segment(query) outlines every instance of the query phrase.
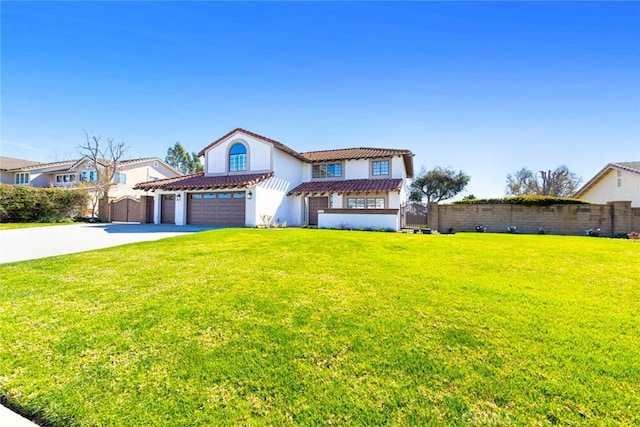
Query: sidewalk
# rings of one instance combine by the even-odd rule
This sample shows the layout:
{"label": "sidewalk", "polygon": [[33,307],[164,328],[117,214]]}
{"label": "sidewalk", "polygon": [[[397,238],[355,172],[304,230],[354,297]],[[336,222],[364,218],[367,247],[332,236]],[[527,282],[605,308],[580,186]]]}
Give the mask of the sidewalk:
{"label": "sidewalk", "polygon": [[0,405],[0,426],[5,427],[37,427],[37,424],[34,423],[12,411],[4,406]]}

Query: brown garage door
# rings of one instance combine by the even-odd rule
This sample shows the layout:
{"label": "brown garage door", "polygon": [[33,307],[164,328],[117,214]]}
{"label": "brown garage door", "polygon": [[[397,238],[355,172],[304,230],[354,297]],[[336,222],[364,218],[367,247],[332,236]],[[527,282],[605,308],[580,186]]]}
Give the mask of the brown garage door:
{"label": "brown garage door", "polygon": [[318,225],[318,211],[329,207],[329,202],[328,197],[309,197],[309,225]]}
{"label": "brown garage door", "polygon": [[126,196],[111,203],[111,222],[139,222],[141,213],[141,202],[130,196]]}
{"label": "brown garage door", "polygon": [[220,193],[191,193],[188,198],[187,215],[187,223],[197,225],[245,226],[245,192],[222,192]]}
{"label": "brown garage door", "polygon": [[175,224],[175,195],[161,195],[161,223],[166,224]]}

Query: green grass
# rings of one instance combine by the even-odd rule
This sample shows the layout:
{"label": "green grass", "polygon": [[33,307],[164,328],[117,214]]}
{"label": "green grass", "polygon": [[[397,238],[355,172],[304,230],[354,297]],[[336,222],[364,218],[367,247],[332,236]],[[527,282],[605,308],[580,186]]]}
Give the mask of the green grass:
{"label": "green grass", "polygon": [[53,226],[63,225],[76,224],[73,222],[60,222],[56,223],[0,223],[0,231],[3,230],[13,229],[38,227]]}
{"label": "green grass", "polygon": [[212,425],[219,424],[484,425],[506,423],[513,425],[638,425],[640,413],[640,244],[633,241],[582,237],[506,235],[473,233],[450,236],[310,230],[248,230],[227,229],[67,256],[0,266],[0,393],[7,404],[52,425]]}

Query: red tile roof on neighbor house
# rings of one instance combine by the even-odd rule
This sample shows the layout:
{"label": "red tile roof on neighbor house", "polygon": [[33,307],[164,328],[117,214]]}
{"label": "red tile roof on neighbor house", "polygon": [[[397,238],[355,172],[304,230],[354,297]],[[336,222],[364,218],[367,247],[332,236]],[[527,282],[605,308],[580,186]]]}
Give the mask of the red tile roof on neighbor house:
{"label": "red tile roof on neighbor house", "polygon": [[214,176],[206,176],[202,173],[139,183],[134,186],[134,189],[143,190],[147,191],[160,189],[165,190],[195,190],[218,189],[242,187],[252,186],[274,176],[272,171],[267,173]]}
{"label": "red tile roof on neighbor house", "polygon": [[354,179],[354,180],[320,181],[304,182],[290,191],[287,195],[302,195],[306,196],[316,194],[328,194],[332,193],[343,194],[356,193],[381,192],[400,191],[402,184],[402,179]]}

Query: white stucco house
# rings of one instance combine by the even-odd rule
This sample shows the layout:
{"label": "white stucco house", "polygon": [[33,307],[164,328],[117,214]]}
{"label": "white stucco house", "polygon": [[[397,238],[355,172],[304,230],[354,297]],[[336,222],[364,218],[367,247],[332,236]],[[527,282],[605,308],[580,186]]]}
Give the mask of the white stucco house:
{"label": "white stucco house", "polygon": [[204,157],[205,173],[154,181],[140,182],[133,188],[146,191],[153,195],[154,223],[199,224],[234,226],[253,226],[263,224],[266,218],[293,226],[307,225],[330,228],[350,227],[355,228],[388,228],[396,230],[400,229],[400,207],[406,201],[408,180],[413,176],[413,152],[397,148],[348,148],[300,153],[277,141],[238,127],[205,147],[198,154]]}
{"label": "white stucco house", "polygon": [[609,163],[575,193],[575,197],[590,202],[602,204],[612,201],[632,201],[632,207],[640,207],[640,161],[628,162]]}

